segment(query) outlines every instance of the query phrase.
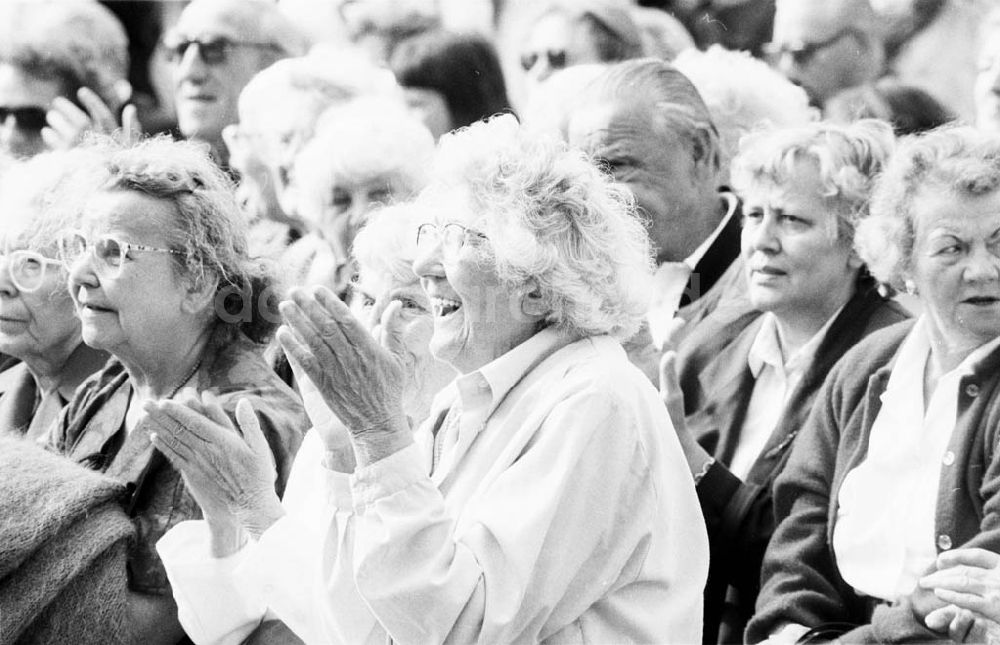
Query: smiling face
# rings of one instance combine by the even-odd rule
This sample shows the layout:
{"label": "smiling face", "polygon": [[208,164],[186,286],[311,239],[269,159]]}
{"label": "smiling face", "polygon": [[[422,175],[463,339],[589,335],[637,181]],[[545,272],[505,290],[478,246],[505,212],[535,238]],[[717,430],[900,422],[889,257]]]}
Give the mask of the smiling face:
{"label": "smiling face", "polygon": [[540,83],[557,71],[566,67],[580,64],[600,62],[600,56],[593,38],[590,26],[583,20],[573,20],[558,12],[550,12],[535,21],[522,45],[520,54],[521,68],[524,73],[527,87],[530,92]]}
{"label": "smiling face", "polygon": [[[185,137],[206,142],[221,149],[223,128],[238,121],[237,105],[240,92],[255,74],[269,64],[274,57],[265,48],[236,45],[228,48],[223,60],[216,63],[205,63],[198,46],[189,46],[181,58],[171,64],[179,129]],[[233,43],[255,43],[268,42],[258,26],[241,11],[238,2],[193,2],[184,10],[170,36],[170,40],[182,41],[190,39],[209,41],[223,38]]]}
{"label": "smiling face", "polygon": [[[192,316],[184,311],[183,304],[188,291],[176,272],[176,262],[172,254],[134,249],[118,270],[110,268],[88,250],[70,266],[69,288],[81,320],[83,340],[92,347],[107,350],[124,359],[166,351],[191,323]],[[98,192],[84,205],[82,231],[90,242],[106,234],[125,242],[163,249],[171,247],[177,214],[173,204],[135,191],[117,190]]]}
{"label": "smiling face", "polygon": [[797,161],[786,179],[778,185],[763,182],[755,185],[744,196],[744,222],[742,236],[742,252],[745,263],[749,298],[756,308],[775,313],[779,319],[808,321],[822,324],[852,295],[860,260],[853,254],[849,241],[838,239],[835,203],[823,196],[825,189],[820,180],[817,165],[810,161]]}
{"label": "smiling face", "polygon": [[481,232],[482,222],[475,214],[471,201],[465,191],[455,190],[442,198],[434,222],[443,236],[443,226],[452,222],[474,232],[466,237],[464,244],[456,253],[446,253],[440,240],[428,242],[422,239],[413,271],[421,277],[421,284],[430,299],[434,325],[430,348],[435,357],[450,364],[463,374],[475,371],[531,337],[537,329],[538,319],[528,315],[523,310],[524,290],[501,283],[492,257],[489,240],[476,236],[475,232]]}
{"label": "smiling face", "polygon": [[703,164],[696,163],[690,146],[675,132],[665,127],[657,128],[654,123],[654,107],[650,101],[615,102],[583,107],[571,115],[568,125],[568,143],[586,152],[607,167],[616,181],[630,190],[635,199],[641,216],[648,221],[649,233],[658,262],[681,261],[693,252],[718,224],[720,218],[714,174]]}
{"label": "smiling face", "polygon": [[976,127],[992,132],[1000,132],[1000,24],[992,24],[982,35],[982,44],[978,64],[978,71],[974,87],[974,93],[976,109]]}
{"label": "smiling face", "polygon": [[378,325],[386,308],[393,302],[400,302],[401,336],[406,366],[405,372],[409,378],[404,391],[404,409],[408,416],[417,421],[421,420],[427,416],[433,396],[454,377],[454,370],[431,355],[429,346],[434,327],[429,299],[416,276],[408,282],[401,281],[390,274],[381,272],[362,266],[358,280],[354,285],[351,307],[353,313],[371,329]]}
{"label": "smiling face", "polygon": [[1000,336],[1000,190],[980,196],[957,195],[949,191],[929,187],[920,191],[913,199],[913,214],[916,230],[909,278],[913,280],[926,309],[932,332],[947,341],[951,347],[975,348]]}

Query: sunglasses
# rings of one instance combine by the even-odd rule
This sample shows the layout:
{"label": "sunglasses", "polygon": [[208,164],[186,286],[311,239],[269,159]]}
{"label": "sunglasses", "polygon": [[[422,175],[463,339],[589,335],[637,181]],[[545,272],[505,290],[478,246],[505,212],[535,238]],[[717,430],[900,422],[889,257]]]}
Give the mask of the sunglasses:
{"label": "sunglasses", "polygon": [[766,43],[763,50],[770,61],[775,62],[785,55],[789,55],[796,65],[801,66],[807,65],[813,57],[822,50],[835,44],[846,36],[858,37],[862,34],[854,27],[848,27],[839,31],[826,40],[815,42],[802,42],[793,44],[783,43]]}
{"label": "sunglasses", "polygon": [[279,51],[280,47],[273,43],[245,41],[234,41],[224,37],[220,37],[208,39],[186,39],[171,37],[167,37],[162,40],[161,45],[165,51],[167,62],[176,63],[183,59],[188,49],[193,45],[198,45],[197,51],[202,61],[208,65],[218,65],[225,64],[228,60],[232,50],[237,47],[243,47],[274,50]]}
{"label": "sunglasses", "polygon": [[530,71],[538,62],[543,55],[547,60],[549,68],[554,69],[562,69],[566,67],[567,61],[567,54],[565,50],[547,50],[541,53],[533,52],[523,54],[520,59],[521,68],[525,71]]}
{"label": "sunglasses", "polygon": [[102,236],[94,240],[88,240],[80,231],[71,231],[64,234],[60,239],[58,245],[58,251],[59,259],[67,266],[71,266],[86,254],[90,252],[98,262],[98,268],[102,268],[115,277],[119,275],[122,267],[126,260],[134,259],[134,253],[138,251],[147,252],[166,253],[176,255],[186,255],[181,251],[171,249],[148,246],[126,242],[109,235]]}
{"label": "sunglasses", "polygon": [[15,123],[17,128],[27,131],[40,132],[47,124],[46,116],[47,112],[45,108],[33,106],[21,107],[10,107],[0,106],[0,124],[7,122],[8,118],[13,117]]}

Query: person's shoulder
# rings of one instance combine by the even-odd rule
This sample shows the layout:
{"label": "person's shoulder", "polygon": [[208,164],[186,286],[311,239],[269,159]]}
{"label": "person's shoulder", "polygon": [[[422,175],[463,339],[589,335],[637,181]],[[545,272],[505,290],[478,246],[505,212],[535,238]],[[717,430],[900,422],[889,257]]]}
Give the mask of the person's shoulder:
{"label": "person's shoulder", "polygon": [[301,397],[282,380],[265,358],[266,345],[256,343],[239,332],[230,342],[218,346],[211,357],[205,371],[207,382],[201,388],[211,391],[219,397],[220,404],[226,409],[234,409],[239,399],[247,397],[267,402],[273,407],[284,408],[291,412],[304,414]]}
{"label": "person's shoulder", "polygon": [[913,319],[906,319],[874,331],[861,340],[843,355],[834,368],[830,378],[839,382],[860,386],[866,384],[870,376],[891,363],[904,339],[911,329],[914,323]]}

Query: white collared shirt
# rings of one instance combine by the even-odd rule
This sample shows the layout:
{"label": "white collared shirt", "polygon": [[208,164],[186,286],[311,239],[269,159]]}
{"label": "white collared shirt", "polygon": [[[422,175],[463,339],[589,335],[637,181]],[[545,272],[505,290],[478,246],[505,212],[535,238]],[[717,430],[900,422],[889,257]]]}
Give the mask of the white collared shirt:
{"label": "white collared shirt", "polygon": [[942,463],[948,460],[947,448],[957,421],[958,388],[962,377],[971,373],[974,364],[993,349],[1000,341],[994,341],[975,350],[956,368],[941,376],[924,412],[924,375],[930,348],[926,319],[921,316],[903,341],[881,400],[881,408],[872,425],[866,459],[846,476],[839,492],[837,517],[833,537],[833,546],[841,576],[860,593],[890,601],[912,592],[919,577],[936,560],[935,515]]}
{"label": "white collared shirt", "polygon": [[656,348],[662,352],[669,324],[675,316],[691,274],[738,210],[739,200],[731,193],[721,193],[721,197],[727,202],[727,211],[714,231],[683,262],[665,262],[659,266],[653,277],[652,299],[647,315],[651,337]]}
{"label": "white collared shirt", "polygon": [[459,642],[700,642],[703,591],[708,565],[707,536],[689,470],[665,410],[650,382],[628,362],[619,342],[604,336],[572,342],[554,330],[545,330],[477,372],[459,378],[436,398],[431,421],[461,400],[462,418],[447,427],[440,464],[429,477],[432,442],[430,421],[418,430],[416,443],[349,476],[316,469],[319,459],[304,456],[303,476],[290,482],[284,503],[289,514],[233,558],[213,562],[208,556],[208,535],[202,522],[182,523],[157,544],[173,586],[182,624],[197,643],[239,643],[266,614],[281,618],[308,643]]}
{"label": "white collared shirt", "polygon": [[748,366],[755,380],[752,393],[729,470],[741,479],[745,479],[774,430],[786,406],[790,396],[801,381],[826,333],[841,311],[842,307],[835,312],[812,338],[786,359],[777,318],[771,311],[764,314],[762,324],[748,353]]}

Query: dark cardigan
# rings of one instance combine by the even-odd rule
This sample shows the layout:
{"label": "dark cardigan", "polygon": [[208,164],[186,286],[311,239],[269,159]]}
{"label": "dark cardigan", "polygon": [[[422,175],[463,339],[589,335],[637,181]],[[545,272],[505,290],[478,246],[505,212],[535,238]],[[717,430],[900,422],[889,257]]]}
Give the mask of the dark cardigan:
{"label": "dark cardigan", "polygon": [[[781,475],[776,480],[773,504],[778,525],[765,556],[756,613],[748,625],[747,642],[758,643],[786,622],[812,627],[831,622],[845,622],[860,626],[844,636],[842,642],[923,642],[946,639],[926,628],[911,599],[917,594],[927,598],[928,592],[919,590],[891,605],[874,603],[870,598],[861,597],[840,577],[831,543],[837,512],[837,499],[844,477],[865,459],[870,433],[900,345],[913,325],[909,321],[875,333],[846,354],[831,373]],[[1000,459],[995,448],[1000,434],[1000,348],[980,360],[959,384],[957,423],[947,448],[955,457],[942,462],[934,533],[938,551],[961,547],[979,547],[1000,552]]]}
{"label": "dark cardigan", "polygon": [[746,359],[764,320],[759,312],[715,325],[716,316],[709,317],[679,347],[679,371],[689,429],[704,448],[717,459],[696,488],[706,521],[712,551],[709,577],[705,595],[705,620],[703,643],[741,643],[746,622],[752,614],[759,587],[761,562],[774,527],[771,492],[773,481],[784,466],[794,440],[814,404],[818,392],[831,368],[849,349],[872,332],[904,320],[908,316],[898,305],[879,296],[871,279],[861,279],[855,293],[830,326],[797,388],[793,391],[767,443],[743,482],[727,469],[735,450],[755,383]]}

